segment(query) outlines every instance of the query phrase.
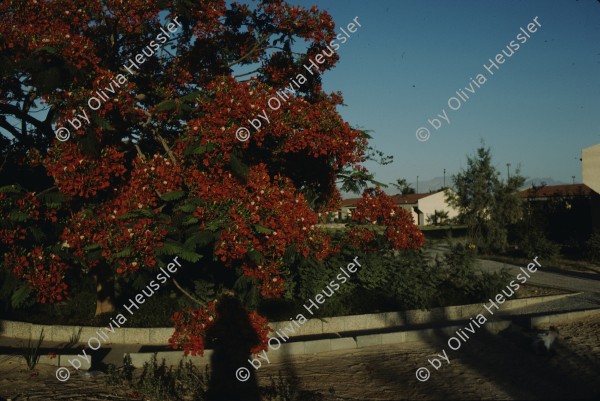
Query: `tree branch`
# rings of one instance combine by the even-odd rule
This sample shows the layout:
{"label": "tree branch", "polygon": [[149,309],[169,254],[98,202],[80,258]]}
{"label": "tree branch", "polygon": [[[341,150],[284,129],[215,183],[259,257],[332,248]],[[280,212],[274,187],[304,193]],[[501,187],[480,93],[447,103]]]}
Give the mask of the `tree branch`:
{"label": "tree branch", "polygon": [[163,147],[167,153],[169,157],[174,164],[177,164],[177,162],[171,150],[164,139],[160,134],[156,134],[156,138],[160,141]]}
{"label": "tree branch", "polygon": [[233,76],[233,78],[237,78],[249,75],[259,71],[261,69],[259,68],[257,69],[256,69],[252,71],[242,74],[235,76]]}
{"label": "tree branch", "polygon": [[175,278],[174,277],[173,281],[175,285],[182,293],[195,302],[200,305],[204,307],[205,305],[204,303],[200,301],[195,298],[190,294],[179,284]]}
{"label": "tree branch", "polygon": [[27,137],[27,136],[22,135],[18,130],[9,123],[7,122],[5,117],[4,116],[0,116],[0,127],[4,128],[5,129],[16,138],[21,142],[25,144],[30,143],[30,142]]}
{"label": "tree branch", "polygon": [[7,104],[0,104],[0,114],[9,114],[14,116],[31,124],[47,135],[51,135],[53,134],[50,126],[47,124],[34,118],[21,110],[17,107],[13,105]]}
{"label": "tree branch", "polygon": [[141,150],[138,144],[136,143],[135,142],[134,147],[135,147],[138,154],[142,160],[143,161],[147,160],[146,159],[145,156]]}
{"label": "tree branch", "polygon": [[261,38],[259,42],[257,42],[253,48],[246,54],[237,60],[227,65],[227,69],[243,61],[255,52],[255,51],[271,36],[266,34]]}

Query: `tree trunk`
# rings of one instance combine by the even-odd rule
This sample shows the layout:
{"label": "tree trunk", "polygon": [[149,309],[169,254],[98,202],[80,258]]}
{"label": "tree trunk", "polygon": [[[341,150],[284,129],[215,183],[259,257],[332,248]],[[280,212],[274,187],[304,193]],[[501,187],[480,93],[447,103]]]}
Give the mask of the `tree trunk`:
{"label": "tree trunk", "polygon": [[115,307],[114,303],[115,297],[115,290],[114,285],[115,279],[112,270],[105,264],[101,264],[94,268],[94,276],[96,284],[96,293],[97,297],[96,302],[96,309],[95,316],[97,316],[106,313],[115,312]]}

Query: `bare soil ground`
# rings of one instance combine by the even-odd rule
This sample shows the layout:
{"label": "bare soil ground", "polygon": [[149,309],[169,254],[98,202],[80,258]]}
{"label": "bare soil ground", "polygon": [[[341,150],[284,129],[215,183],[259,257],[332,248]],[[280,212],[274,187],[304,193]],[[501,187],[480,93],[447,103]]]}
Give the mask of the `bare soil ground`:
{"label": "bare soil ground", "polygon": [[[556,354],[550,357],[537,355],[531,350],[531,341],[535,334],[514,326],[497,335],[492,335],[482,330],[477,332],[456,351],[449,350],[447,342],[448,336],[441,334],[438,342],[418,342],[331,352],[310,356],[303,356],[264,366],[258,372],[261,384],[268,384],[269,376],[277,376],[280,370],[283,376],[296,378],[301,389],[321,392],[329,400],[375,401],[458,399],[486,400],[549,399],[600,399],[600,315],[591,319],[559,325],[560,337],[556,345]],[[120,386],[107,386],[102,378],[86,378],[74,375],[66,384],[56,381],[53,367],[39,365],[33,374],[14,361],[0,361],[0,397],[14,400],[149,400],[131,389]],[[441,353],[444,348],[451,363],[444,362],[437,372],[427,361]],[[431,373],[429,381],[419,382],[414,376],[418,367],[428,367]]]}

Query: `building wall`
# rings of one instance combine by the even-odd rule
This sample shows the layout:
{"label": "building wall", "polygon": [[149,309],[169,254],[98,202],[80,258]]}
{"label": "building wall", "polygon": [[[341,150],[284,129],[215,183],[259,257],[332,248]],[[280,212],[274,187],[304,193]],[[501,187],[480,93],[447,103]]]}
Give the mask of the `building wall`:
{"label": "building wall", "polygon": [[340,213],[338,218],[340,218],[343,220],[350,219],[354,210],[357,209],[353,206],[351,207],[343,207],[340,209]]}
{"label": "building wall", "polygon": [[397,205],[399,206],[408,212],[412,218],[414,224],[418,224],[418,215],[414,210],[414,205],[412,204],[407,204],[405,205]]}
{"label": "building wall", "polygon": [[448,213],[448,218],[453,218],[458,215],[458,211],[449,205],[446,201],[444,191],[440,191],[418,200],[418,207],[420,211],[424,213],[424,223],[428,225],[427,220],[430,216],[434,214],[436,210],[445,211]]}
{"label": "building wall", "polygon": [[585,184],[597,193],[600,193],[600,144],[582,149],[582,171],[583,183]]}

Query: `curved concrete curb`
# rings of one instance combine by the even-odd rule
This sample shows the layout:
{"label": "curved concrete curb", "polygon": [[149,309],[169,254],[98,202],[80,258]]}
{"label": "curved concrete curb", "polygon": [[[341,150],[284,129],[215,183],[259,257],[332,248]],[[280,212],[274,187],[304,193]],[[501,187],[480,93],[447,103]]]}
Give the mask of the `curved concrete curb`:
{"label": "curved concrete curb", "polygon": [[[311,355],[339,350],[349,350],[380,345],[432,340],[439,339],[441,335],[453,336],[458,329],[464,329],[464,324],[455,324],[458,322],[449,322],[450,326],[436,328],[416,329],[382,333],[358,335],[341,338],[321,339],[284,343],[276,350],[269,349],[267,353],[269,360],[277,362],[295,355]],[[528,316],[530,328],[579,320],[600,314],[600,308],[573,312],[559,313],[542,316]],[[207,349],[202,357],[198,356],[184,356],[183,351],[170,351],[156,352],[159,364],[164,360],[167,366],[177,365],[181,361],[190,361],[198,366],[209,365],[213,350]],[[154,352],[124,352],[123,356],[130,354],[132,361],[132,365],[137,368],[142,368],[144,364],[152,359]],[[77,357],[77,355],[59,355],[53,358],[42,355],[38,363],[56,366],[72,366],[67,363],[68,359]],[[484,327],[488,332],[495,334],[507,328],[512,322],[508,319],[500,318],[486,323]],[[91,367],[92,354],[88,355],[90,362],[82,364],[81,370],[87,370]],[[0,356],[22,359],[16,355]]]}
{"label": "curved concrete curb", "polygon": [[[458,329],[464,329],[464,324],[457,325],[453,325],[434,329],[429,328],[395,332],[363,335],[352,337],[303,341],[283,344],[276,350],[269,349],[266,354],[271,361],[278,362],[295,355],[310,355],[339,350],[348,350],[373,346],[440,339],[440,335],[449,336],[455,335]],[[600,314],[600,308],[575,312],[561,313],[550,315],[529,317],[530,327],[535,328],[544,325],[563,323],[577,320]],[[189,360],[200,366],[209,365],[213,350],[206,350],[203,357],[185,357],[182,351],[157,352],[157,359],[159,363],[164,359],[167,366],[176,365],[182,360]],[[512,320],[504,319],[498,319],[485,323],[483,328],[492,334],[496,334],[510,326]],[[132,360],[133,366],[141,368],[145,363],[151,360],[153,353],[130,353]]]}
{"label": "curved concrete curb", "polygon": [[[428,311],[422,310],[414,310],[325,318],[321,319],[315,318],[307,320],[296,333],[290,334],[289,337],[312,335],[333,334],[351,331],[398,328],[409,325],[434,323],[449,320],[456,320],[467,319],[480,313],[483,308],[481,303],[465,305],[435,308]],[[0,322],[0,336],[16,339],[38,338],[43,329],[46,341],[61,342],[69,343],[79,336],[78,341],[86,342],[91,337],[97,337],[101,327],[65,326],[51,326],[4,320]],[[173,332],[173,328],[124,328],[115,329],[115,333],[110,333],[108,344],[168,345],[168,340]],[[580,293],[565,294],[509,300],[502,305],[502,313],[515,309],[560,299],[580,294]],[[289,326],[289,321],[269,323],[272,329],[279,330]]]}

